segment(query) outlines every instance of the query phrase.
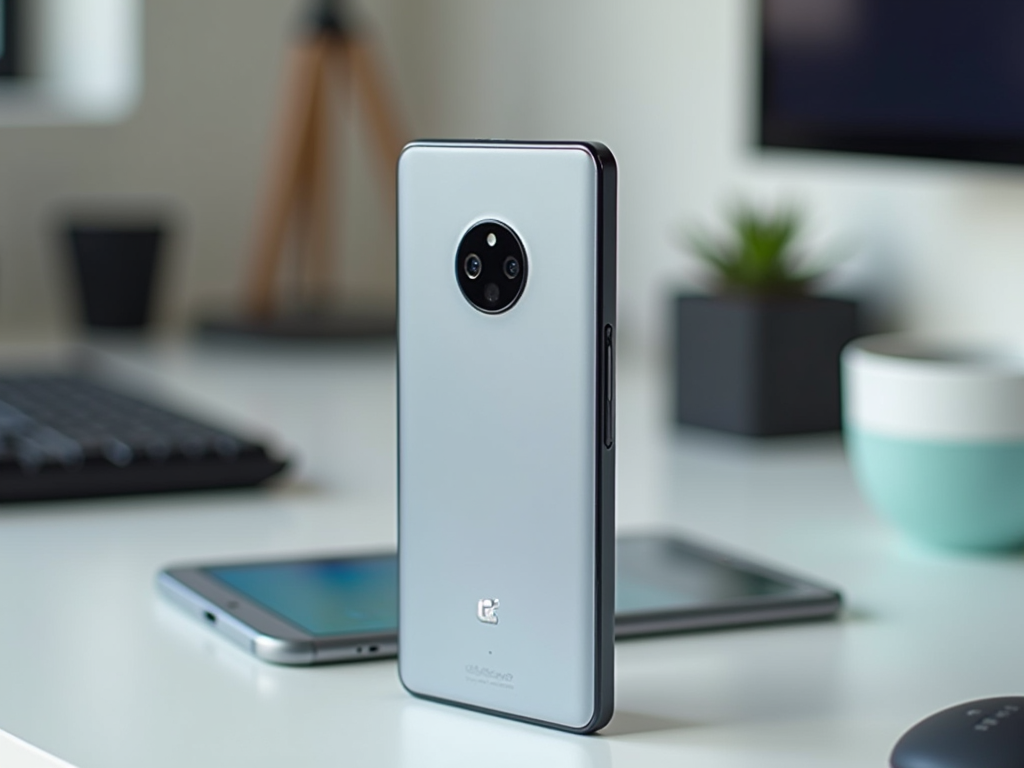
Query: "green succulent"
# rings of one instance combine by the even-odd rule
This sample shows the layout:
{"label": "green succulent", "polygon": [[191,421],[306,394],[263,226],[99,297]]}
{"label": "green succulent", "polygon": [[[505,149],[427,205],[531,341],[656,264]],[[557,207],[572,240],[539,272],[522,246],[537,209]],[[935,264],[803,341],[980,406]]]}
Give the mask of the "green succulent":
{"label": "green succulent", "polygon": [[691,232],[687,238],[689,249],[709,267],[715,276],[716,289],[722,292],[764,296],[789,296],[806,294],[811,282],[822,275],[825,269],[808,269],[796,245],[802,226],[802,216],[794,207],[786,207],[768,212],[759,210],[747,202],[735,206],[729,214],[729,233],[722,237],[713,238],[702,232]]}

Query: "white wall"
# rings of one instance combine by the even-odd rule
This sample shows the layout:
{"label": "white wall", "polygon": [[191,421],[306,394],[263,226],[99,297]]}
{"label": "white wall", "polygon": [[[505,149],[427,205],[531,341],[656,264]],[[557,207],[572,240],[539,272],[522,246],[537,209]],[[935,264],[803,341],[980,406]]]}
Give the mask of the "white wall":
{"label": "white wall", "polygon": [[832,289],[865,294],[878,323],[926,331],[1024,342],[1024,169],[803,153],[761,153],[751,145],[755,38],[752,0],[593,0],[570,2],[449,0],[422,11],[425,29],[419,78],[433,90],[416,106],[430,134],[467,133],[537,137],[594,137],[608,142],[620,160],[620,309],[625,332],[657,345],[665,339],[665,298],[695,274],[676,246],[681,228],[696,222],[713,222],[727,201],[742,194],[770,201],[796,199],[812,212],[812,235],[854,251]]}
{"label": "white wall", "polygon": [[[749,143],[754,41],[750,0],[367,0],[413,133],[425,136],[486,136],[600,139],[611,145],[620,162],[620,304],[624,335],[657,347],[664,341],[665,299],[694,275],[675,245],[682,226],[714,219],[731,196],[748,193],[765,200],[798,199],[811,209],[815,238],[855,247],[837,287],[867,291],[871,304],[891,325],[1024,342],[1024,170],[931,162],[758,152]],[[269,139],[288,29],[296,3],[276,0],[149,0],[146,7],[145,89],[138,113],[124,125],[108,128],[7,129],[0,131],[0,325],[45,324],[67,318],[48,225],[63,200],[168,200],[184,225],[164,316],[179,323],[210,297],[236,295]],[[384,296],[391,281],[391,213],[380,210],[369,146],[357,135],[352,143],[356,172],[347,196],[355,211],[347,231],[349,252],[356,255],[350,290]]]}
{"label": "white wall", "polygon": [[[212,306],[218,308],[239,300],[259,195],[268,170],[267,152],[274,134],[289,45],[297,25],[298,0],[148,0],[144,13],[143,91],[137,111],[126,121],[113,125],[0,126],[0,333],[69,327],[73,324],[67,269],[56,227],[67,211],[167,209],[175,222],[175,237],[161,292],[159,314],[165,323],[182,325]],[[343,287],[365,294],[388,297],[393,283],[393,215],[380,210],[377,178],[357,132],[352,138],[352,157],[340,152],[338,162],[351,161],[349,217],[343,238],[349,254]],[[373,10],[386,34],[387,5],[383,1]]]}

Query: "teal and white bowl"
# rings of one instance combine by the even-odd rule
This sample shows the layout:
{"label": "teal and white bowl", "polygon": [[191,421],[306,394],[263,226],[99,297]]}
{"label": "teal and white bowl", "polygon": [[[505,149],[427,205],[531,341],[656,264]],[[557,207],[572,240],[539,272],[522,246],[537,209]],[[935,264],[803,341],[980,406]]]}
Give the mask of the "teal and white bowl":
{"label": "teal and white bowl", "polygon": [[898,334],[860,338],[847,346],[842,355],[844,432],[849,458],[861,488],[876,510],[901,530],[922,541],[950,548],[985,550],[1005,549],[1024,546],[1024,360],[1013,356],[943,347]]}

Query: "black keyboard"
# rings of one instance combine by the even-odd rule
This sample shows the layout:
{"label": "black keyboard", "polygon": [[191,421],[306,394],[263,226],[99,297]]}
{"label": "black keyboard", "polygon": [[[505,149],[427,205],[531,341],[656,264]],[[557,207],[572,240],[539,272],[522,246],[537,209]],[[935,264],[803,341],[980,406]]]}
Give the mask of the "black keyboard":
{"label": "black keyboard", "polygon": [[232,433],[118,392],[81,376],[0,376],[0,502],[54,499],[236,487],[256,485],[281,471],[287,463],[270,456],[263,446]]}

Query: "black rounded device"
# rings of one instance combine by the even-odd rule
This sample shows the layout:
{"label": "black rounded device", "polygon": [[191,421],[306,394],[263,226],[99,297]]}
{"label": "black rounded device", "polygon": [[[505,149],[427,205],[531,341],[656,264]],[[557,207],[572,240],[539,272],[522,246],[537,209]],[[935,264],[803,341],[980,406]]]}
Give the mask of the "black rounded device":
{"label": "black rounded device", "polygon": [[907,731],[896,744],[890,758],[891,768],[1024,768],[1024,696],[1007,696],[972,701],[954,706],[927,717]]}

